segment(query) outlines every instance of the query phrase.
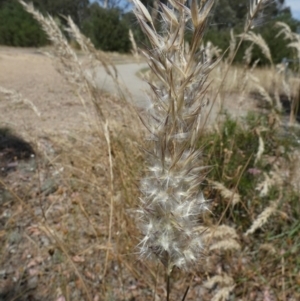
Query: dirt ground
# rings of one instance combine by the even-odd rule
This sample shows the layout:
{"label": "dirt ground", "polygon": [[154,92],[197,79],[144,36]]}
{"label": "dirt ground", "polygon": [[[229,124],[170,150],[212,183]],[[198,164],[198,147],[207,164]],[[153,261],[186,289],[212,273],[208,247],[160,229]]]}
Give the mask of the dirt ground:
{"label": "dirt ground", "polygon": [[[90,126],[78,97],[67,82],[56,70],[51,58],[35,49],[20,49],[0,47],[0,89],[12,90],[20,94],[11,98],[5,93],[0,93],[0,128],[10,128],[14,133],[28,141],[39,151],[34,156],[24,142],[13,136],[13,143],[19,147],[18,159],[8,148],[3,150],[1,146],[9,134],[0,131],[0,301],[19,300],[99,300],[100,280],[94,273],[103,269],[103,246],[99,246],[99,237],[94,234],[90,235],[91,227],[90,223],[95,217],[98,229],[107,228],[106,203],[107,171],[107,150],[105,139],[100,140],[94,137],[81,136]],[[80,213],[74,215],[74,204],[82,197],[78,197],[78,184],[71,188],[62,175],[62,171],[67,169],[69,164],[79,171],[84,181],[83,172],[89,173],[93,167],[98,176],[93,185],[101,187],[101,191],[94,192],[97,202],[88,203],[88,208],[80,205]],[[72,255],[71,265],[81,265],[74,270],[67,264],[68,260],[58,248],[55,240],[49,230],[58,233],[64,243],[67,236],[73,238],[65,245],[71,249],[65,252]],[[113,97],[102,96],[109,102],[108,106],[112,117],[119,112],[114,112]],[[76,145],[79,149],[73,150],[67,140],[72,136],[73,140],[89,140]],[[94,143],[95,154],[85,154],[85,144]],[[97,157],[97,164],[88,167],[89,162],[79,163],[80,159],[88,161],[93,155]],[[53,141],[60,139],[66,148],[63,153]],[[91,246],[86,259],[82,252],[87,246]],[[64,218],[68,229],[64,235],[62,231]],[[94,287],[94,292],[87,290],[86,281]],[[92,198],[90,193],[86,193],[85,202],[89,202]],[[66,274],[68,282],[60,281],[62,274]],[[42,226],[47,219],[48,230]],[[63,290],[67,282],[68,292]],[[66,166],[62,167],[61,163],[64,159]],[[72,159],[68,151],[73,154],[75,159]],[[24,98],[31,102],[23,102]],[[118,287],[117,283],[111,286]],[[105,243],[107,237],[103,237]]]}
{"label": "dirt ground", "polygon": [[0,95],[0,125],[25,130],[27,133],[40,134],[51,131],[56,132],[62,132],[79,127],[85,122],[82,113],[82,106],[71,87],[61,75],[56,70],[51,59],[39,51],[34,49],[19,49],[0,47],[0,86],[6,89],[13,90],[19,93],[34,104],[41,115],[39,117],[30,106],[16,100],[7,99],[4,95]]}
{"label": "dirt ground", "polygon": [[[60,74],[56,70],[52,59],[45,55],[45,50],[12,48],[8,47],[0,47],[0,87],[21,93],[22,97],[33,103],[41,115],[37,116],[30,105],[21,102],[17,100],[9,100],[0,94],[0,107],[1,115],[0,124],[14,128],[23,129],[30,133],[46,133],[50,131],[57,132],[66,132],[73,129],[87,125],[82,110],[82,105],[72,88]],[[238,116],[243,115],[250,109],[254,108],[253,101],[248,101],[240,105],[236,96],[232,94],[225,98],[224,106],[230,113]],[[146,94],[141,91],[137,90],[137,86],[142,86],[143,82],[137,78],[135,80],[131,80],[127,86],[131,93],[133,98],[141,102],[145,101],[142,96],[147,99]],[[136,75],[134,74],[129,74],[128,68],[124,68],[121,64],[120,76],[125,79]],[[211,125],[218,111],[218,100],[209,118]],[[104,75],[100,77],[101,69],[98,76],[103,83],[98,85],[104,88],[110,84],[104,82]],[[116,57],[112,59],[118,64],[123,63],[125,58]],[[126,62],[131,61],[126,57]]]}

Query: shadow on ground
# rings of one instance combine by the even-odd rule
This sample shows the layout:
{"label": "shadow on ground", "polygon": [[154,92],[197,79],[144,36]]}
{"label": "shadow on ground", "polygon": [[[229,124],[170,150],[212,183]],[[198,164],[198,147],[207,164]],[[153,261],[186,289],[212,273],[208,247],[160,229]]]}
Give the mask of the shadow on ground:
{"label": "shadow on ground", "polygon": [[35,152],[32,146],[22,138],[14,134],[10,129],[6,128],[0,128],[0,169],[1,167],[0,175],[4,175],[10,170],[14,170],[18,164],[18,160],[29,159],[33,155],[35,155]]}

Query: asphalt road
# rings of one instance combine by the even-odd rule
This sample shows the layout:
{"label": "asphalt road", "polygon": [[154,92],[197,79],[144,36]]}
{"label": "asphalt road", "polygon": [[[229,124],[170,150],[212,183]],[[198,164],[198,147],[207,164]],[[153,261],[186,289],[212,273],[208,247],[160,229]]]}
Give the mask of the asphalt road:
{"label": "asphalt road", "polygon": [[145,91],[149,90],[148,84],[137,76],[137,73],[142,69],[148,66],[146,63],[137,64],[139,63],[130,63],[128,64],[124,64],[116,65],[118,81],[122,84],[118,86],[111,77],[107,73],[104,68],[98,68],[93,75],[95,81],[98,88],[112,94],[116,94],[119,96],[123,96],[132,101],[132,103],[138,107],[144,107],[147,101],[148,97]]}
{"label": "asphalt road", "polygon": [[[89,70],[90,75],[94,80],[98,88],[112,94],[118,95],[120,97],[124,96],[128,100],[134,105],[138,108],[145,109],[150,102],[149,97],[146,91],[149,91],[149,85],[136,75],[142,69],[146,68],[148,65],[145,63],[137,64],[139,63],[129,63],[127,64],[114,65],[116,66],[118,77],[118,81],[122,84],[120,85],[115,83],[111,76],[108,75],[106,71],[103,67],[99,67],[95,70],[93,76]],[[216,117],[217,112],[217,106],[215,105],[211,111],[208,120],[204,120],[207,118],[202,118],[203,122],[208,125],[213,123]],[[207,107],[203,108],[203,115],[206,116],[207,112],[210,111],[211,106],[211,102]]]}

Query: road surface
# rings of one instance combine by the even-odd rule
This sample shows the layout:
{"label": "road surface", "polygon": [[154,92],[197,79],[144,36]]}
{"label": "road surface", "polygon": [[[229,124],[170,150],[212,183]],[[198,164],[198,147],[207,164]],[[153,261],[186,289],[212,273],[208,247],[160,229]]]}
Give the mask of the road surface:
{"label": "road surface", "polygon": [[[130,63],[126,64],[115,65],[118,73],[118,79],[121,84],[121,89],[118,89],[119,85],[116,85],[111,77],[106,72],[104,68],[97,68],[93,75],[90,74],[94,79],[98,88],[113,94],[120,96],[124,95],[126,99],[139,108],[146,109],[150,101],[147,92],[150,89],[148,84],[140,78],[137,75],[140,70],[149,66],[145,63],[137,64],[139,63]],[[222,99],[224,108],[227,111],[234,117],[241,117],[246,115],[250,108],[254,108],[253,101],[249,101],[240,103],[239,95],[230,92],[228,95],[224,94]],[[202,109],[202,123],[212,127],[216,122],[217,117],[220,110],[220,105],[218,100],[213,106],[214,95],[207,93],[206,97],[206,101],[208,101],[208,105]],[[207,120],[206,119],[208,112],[210,113]]]}
{"label": "road surface", "polygon": [[137,64],[139,63],[130,63],[128,64],[124,64],[116,65],[117,72],[118,76],[118,80],[122,85],[117,85],[114,81],[111,76],[108,75],[103,67],[97,68],[95,73],[93,75],[95,81],[98,88],[107,92],[120,96],[124,95],[127,99],[131,100],[133,104],[140,108],[145,106],[148,98],[146,91],[150,89],[147,83],[137,76],[138,72],[142,69],[146,68],[148,65],[145,63]]}

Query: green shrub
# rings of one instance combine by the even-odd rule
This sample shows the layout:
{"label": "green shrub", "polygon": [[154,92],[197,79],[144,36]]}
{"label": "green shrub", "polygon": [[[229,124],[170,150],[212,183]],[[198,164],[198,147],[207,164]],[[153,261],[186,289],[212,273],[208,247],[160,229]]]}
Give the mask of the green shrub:
{"label": "green shrub", "polygon": [[5,1],[0,4],[0,44],[10,46],[32,47],[36,47],[41,46],[47,44],[47,38],[45,34],[38,23],[34,20],[32,16],[26,12],[18,2],[14,0],[9,1]]}
{"label": "green shrub", "polygon": [[68,25],[66,20],[65,17],[70,16],[76,25],[81,29],[82,22],[86,17],[87,12],[89,5],[89,0],[25,0],[28,2],[32,2],[35,8],[45,15],[49,14],[58,19],[64,26]]}
{"label": "green shrub", "polygon": [[89,16],[83,24],[83,32],[86,36],[90,38],[96,48],[99,48],[105,51],[110,51],[127,52],[130,50],[131,46],[129,38],[129,28],[124,20],[122,20],[120,12],[118,9],[104,9],[95,3],[90,6],[89,11]]}
{"label": "green shrub", "polygon": [[140,26],[139,25],[137,20],[133,12],[131,11],[129,12],[128,12],[123,16],[123,20],[126,24],[128,28],[130,28],[132,32],[138,47],[142,49],[144,49],[148,46],[150,45],[149,41],[147,37],[143,32]]}
{"label": "green shrub", "polygon": [[[291,48],[287,47],[288,43],[284,40],[283,36],[277,37],[279,30],[275,25],[276,22],[285,22],[291,27],[292,31],[296,31],[299,24],[296,20],[291,19],[288,15],[283,15],[275,18],[265,24],[264,25],[253,30],[256,34],[260,34],[266,42],[270,49],[273,60],[275,64],[281,63],[283,58],[293,59],[295,56]],[[227,50],[230,44],[230,28],[225,28],[219,29],[213,26],[206,32],[205,41],[211,41],[214,45],[219,47],[223,52]],[[259,59],[259,65],[266,65],[270,63],[262,53],[258,46],[255,45],[253,49],[252,56],[252,63]],[[251,43],[247,41],[244,41],[241,46],[235,58],[234,63],[242,63],[245,51],[250,45]],[[235,35],[243,34],[242,33],[244,29],[243,25],[238,25],[233,28]],[[190,40],[190,36],[188,34],[186,39]]]}
{"label": "green shrub", "polygon": [[[298,140],[300,136],[299,131],[284,132],[284,130],[271,125],[268,116],[261,114],[249,113],[245,119],[238,121],[233,119],[227,115],[224,122],[217,132],[206,133],[198,144],[204,148],[203,153],[208,155],[204,159],[206,165],[211,167],[208,177],[211,180],[224,184],[225,187],[233,191],[236,190],[242,198],[242,202],[236,205],[233,210],[228,211],[226,217],[237,225],[241,216],[248,216],[250,212],[255,215],[259,214],[268,205],[270,201],[276,199],[279,194],[279,187],[273,186],[270,189],[268,195],[258,198],[259,193],[256,190],[257,185],[262,182],[264,178],[264,174],[268,174],[273,171],[274,165],[280,158],[284,159],[287,164],[291,164],[289,155],[294,148],[299,148]],[[256,162],[255,161],[259,147],[259,135],[264,143],[264,150],[262,158]],[[216,216],[220,216],[227,206],[227,202],[220,201],[216,210]],[[286,184],[284,194],[288,199],[293,191],[291,185]],[[251,225],[251,218],[248,219],[244,219],[241,225],[244,231]],[[216,191],[212,191],[213,195],[210,195],[210,199],[224,200]],[[267,160],[264,154],[268,157],[271,161]]]}

